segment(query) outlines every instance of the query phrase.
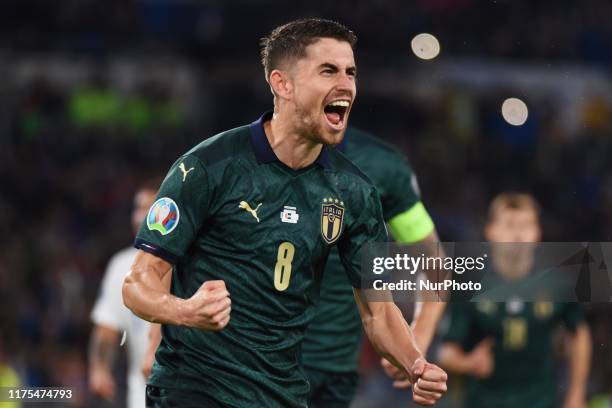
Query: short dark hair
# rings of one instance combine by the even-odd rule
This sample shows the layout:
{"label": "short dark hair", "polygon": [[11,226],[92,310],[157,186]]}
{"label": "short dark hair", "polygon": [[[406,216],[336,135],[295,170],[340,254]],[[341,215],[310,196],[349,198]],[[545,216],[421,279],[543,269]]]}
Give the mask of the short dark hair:
{"label": "short dark hair", "polygon": [[509,209],[512,210],[532,210],[539,219],[540,213],[540,206],[534,197],[527,193],[509,191],[497,195],[492,201],[489,207],[489,215],[488,213],[489,222],[493,221],[500,211]]}
{"label": "short dark hair", "polygon": [[269,35],[261,39],[261,59],[265,72],[266,78],[268,78],[271,71],[275,69],[284,61],[290,58],[300,58],[305,56],[306,47],[312,44],[321,38],[332,38],[341,41],[348,42],[353,49],[357,41],[356,35],[349,29],[343,25],[337,22],[329,20],[314,18],[296,20],[275,28]]}

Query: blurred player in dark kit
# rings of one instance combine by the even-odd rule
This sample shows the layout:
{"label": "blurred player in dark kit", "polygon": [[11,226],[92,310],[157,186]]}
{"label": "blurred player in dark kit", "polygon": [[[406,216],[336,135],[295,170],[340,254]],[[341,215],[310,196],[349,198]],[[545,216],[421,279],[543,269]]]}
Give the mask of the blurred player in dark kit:
{"label": "blurred player in dark kit", "polygon": [[[451,372],[469,375],[464,403],[465,407],[520,407],[549,408],[556,407],[556,388],[553,359],[552,336],[556,328],[562,324],[570,332],[569,339],[568,362],[570,370],[570,380],[564,403],[565,408],[586,407],[585,394],[591,354],[590,331],[583,317],[581,306],[576,303],[558,303],[546,301],[526,302],[517,298],[504,302],[457,302],[449,304],[450,325],[439,354],[440,364]],[[497,278],[511,285],[525,278],[532,272],[534,251],[528,246],[520,246],[521,243],[539,242],[541,234],[538,205],[531,195],[516,193],[503,193],[495,198],[490,205],[488,222],[484,231],[488,242],[514,243],[518,245],[501,245],[492,247],[492,262]]]}

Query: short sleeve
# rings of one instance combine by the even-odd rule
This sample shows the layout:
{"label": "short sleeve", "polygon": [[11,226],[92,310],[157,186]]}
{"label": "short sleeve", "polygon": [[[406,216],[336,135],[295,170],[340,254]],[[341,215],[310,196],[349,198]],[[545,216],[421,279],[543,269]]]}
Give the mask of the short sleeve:
{"label": "short sleeve", "polygon": [[136,238],[135,247],[155,255],[173,264],[189,250],[201,227],[208,217],[209,209],[209,184],[207,171],[199,159],[191,155],[186,155],[176,161],[169,171],[160,188],[156,199],[141,226]]}
{"label": "short sleeve", "polygon": [[128,271],[124,268],[129,268],[130,265],[126,265],[121,256],[115,256],[109,263],[104,275],[99,295],[92,311],[91,318],[94,324],[101,325],[113,328],[117,330],[124,330],[126,326],[126,309],[123,304],[122,295],[122,287],[123,281]]}
{"label": "short sleeve", "polygon": [[410,209],[421,200],[420,195],[417,178],[409,164],[403,156],[397,154],[386,163],[387,168],[380,181],[380,187],[382,206],[385,220],[389,220],[397,215]]}
{"label": "short sleeve", "polygon": [[562,318],[563,322],[567,329],[571,331],[575,331],[580,324],[584,319],[584,314],[582,305],[579,303],[570,302],[572,303],[563,303],[563,309]]}
{"label": "short sleeve", "polygon": [[357,212],[358,216],[352,224],[348,226],[339,243],[339,249],[340,257],[352,286],[358,288],[369,287],[374,277],[371,273],[363,272],[361,268],[361,251],[364,246],[369,243],[388,241],[388,237],[385,224],[383,217],[379,194],[374,187],[371,187],[361,210]]}
{"label": "short sleeve", "polygon": [[472,316],[471,304],[460,302],[455,303],[449,303],[448,308],[449,312],[448,313],[449,319],[447,331],[441,334],[443,341],[456,343],[464,347],[466,346],[471,332]]}

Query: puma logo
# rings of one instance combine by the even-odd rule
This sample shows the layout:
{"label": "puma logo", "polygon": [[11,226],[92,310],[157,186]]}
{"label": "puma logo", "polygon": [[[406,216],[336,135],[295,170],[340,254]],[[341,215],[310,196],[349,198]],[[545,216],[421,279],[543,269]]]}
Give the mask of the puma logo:
{"label": "puma logo", "polygon": [[259,203],[255,209],[252,209],[249,204],[245,201],[241,201],[239,205],[239,208],[241,208],[245,210],[251,214],[257,221],[258,222],[260,222],[257,213],[258,210],[262,204],[263,203]]}
{"label": "puma logo", "polygon": [[182,181],[184,182],[186,179],[187,175],[190,171],[194,170],[194,167],[189,168],[191,169],[186,170],[185,166],[183,162],[181,162],[178,167],[182,171],[183,175],[183,177]]}

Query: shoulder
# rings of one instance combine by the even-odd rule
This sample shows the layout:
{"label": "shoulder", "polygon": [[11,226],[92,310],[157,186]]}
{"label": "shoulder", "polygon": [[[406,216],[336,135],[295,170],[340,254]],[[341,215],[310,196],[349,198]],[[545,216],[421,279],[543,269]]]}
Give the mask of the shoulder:
{"label": "shoulder", "polygon": [[413,169],[405,154],[396,147],[390,144],[373,134],[357,128],[349,127],[346,133],[342,148],[339,148],[346,157],[353,162],[373,180],[376,185],[386,184],[399,177],[403,180],[407,177],[412,177]]}
{"label": "shoulder", "polygon": [[330,164],[331,164],[333,170],[340,176],[348,179],[368,189],[375,186],[368,176],[364,173],[343,153],[336,149],[328,148]]}
{"label": "shoulder", "polygon": [[347,140],[345,144],[345,153],[349,159],[353,161],[369,175],[372,172],[391,171],[396,172],[412,172],[412,168],[406,156],[397,148],[370,133],[354,128],[348,128],[346,136]]}
{"label": "shoulder", "polygon": [[373,149],[382,153],[402,155],[397,148],[371,133],[361,129],[353,127],[349,127],[347,130],[346,135],[349,144],[364,148]]}

